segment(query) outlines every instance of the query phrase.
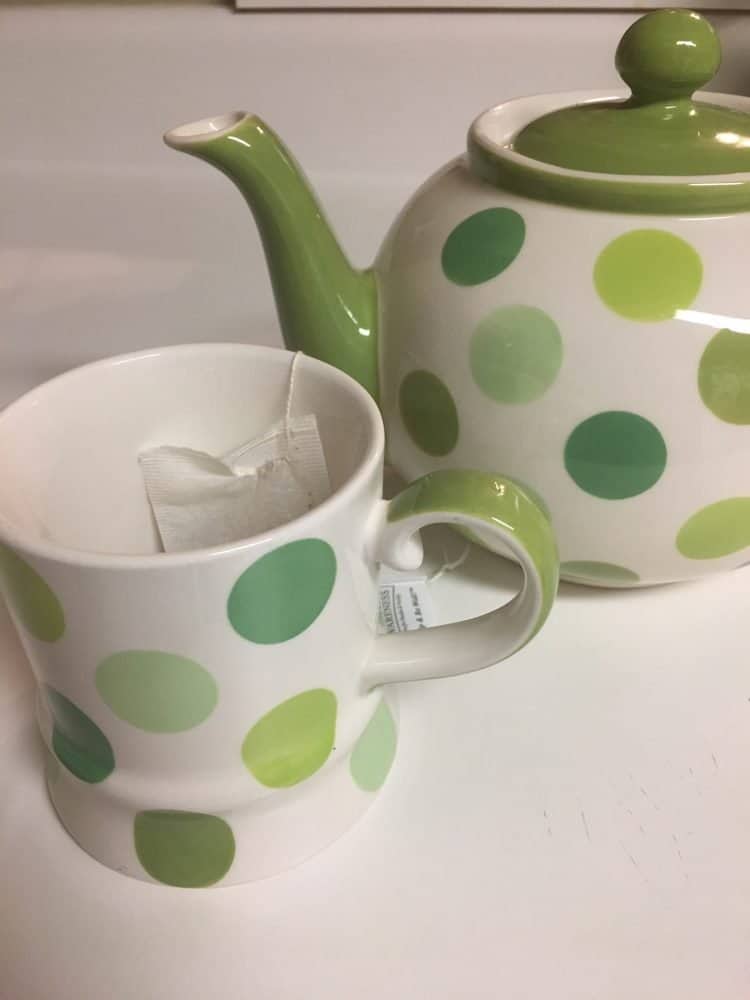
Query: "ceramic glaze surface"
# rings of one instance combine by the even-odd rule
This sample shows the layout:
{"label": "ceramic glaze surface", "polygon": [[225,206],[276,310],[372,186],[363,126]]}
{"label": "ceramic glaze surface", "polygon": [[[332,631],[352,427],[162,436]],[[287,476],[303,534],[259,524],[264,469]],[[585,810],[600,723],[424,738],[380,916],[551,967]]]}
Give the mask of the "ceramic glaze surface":
{"label": "ceramic glaze surface", "polygon": [[[633,92],[580,91],[514,99],[483,112],[470,127],[466,155],[451,162],[417,192],[392,227],[372,271],[353,271],[310,200],[310,188],[279,140],[256,117],[240,114],[218,118],[219,133],[202,121],[167,132],[167,143],[219,166],[238,186],[259,219],[286,342],[347,370],[379,400],[386,424],[389,458],[406,478],[451,466],[504,471],[549,508],[569,578],[599,586],[631,586],[687,579],[747,562],[748,537],[743,513],[750,488],[748,469],[750,405],[750,305],[741,252],[750,235],[750,98],[695,92],[720,63],[718,39],[706,20],[691,11],[664,11],[647,14],[628,29],[617,52],[617,65]],[[306,204],[298,220],[274,200],[276,182],[295,193],[289,205]],[[356,317],[365,301],[367,324],[320,325],[321,305],[335,318]],[[277,251],[288,242],[296,249],[295,287]],[[289,306],[315,302],[307,327],[290,317]],[[275,223],[270,246],[266,217]]]}
{"label": "ceramic glaze surface", "polygon": [[[9,474],[0,487],[0,586],[36,674],[40,727],[49,754],[48,785],[56,811],[76,841],[102,863],[134,877],[186,888],[251,881],[293,866],[332,842],[364,812],[389,772],[396,746],[398,724],[378,685],[480,669],[516,652],[534,636],[549,614],[558,583],[557,549],[547,515],[511,480],[480,472],[436,471],[388,502],[382,500],[383,426],[375,403],[361,386],[334,368],[303,357],[295,367],[293,406],[317,418],[334,493],[291,523],[230,545],[176,553],[160,552],[136,456],[154,443],[180,440],[217,455],[271,426],[286,412],[292,357],[288,352],[240,345],[191,345],[116,358],[69,372],[18,401],[0,416],[0,456]],[[442,520],[478,532],[488,548],[513,554],[524,566],[526,579],[516,600],[479,620],[401,635],[377,636],[378,564],[416,570],[422,559],[419,529]]]}
{"label": "ceramic glaze surface", "polygon": [[[391,231],[375,266],[381,300],[381,398],[391,460],[407,477],[450,466],[499,467],[537,492],[549,509],[559,543],[564,577],[596,585],[628,586],[694,577],[748,561],[744,497],[750,496],[749,360],[744,344],[750,325],[750,298],[725,243],[729,227],[738,246],[750,239],[750,216],[682,218],[580,211],[512,195],[478,179],[460,157],[419,190]],[[459,272],[450,260],[458,240],[472,246]],[[426,434],[454,445],[438,452],[425,446]],[[429,379],[442,387],[439,396],[422,390]],[[735,527],[731,531],[722,515],[731,510]],[[421,398],[423,431],[414,418]]]}

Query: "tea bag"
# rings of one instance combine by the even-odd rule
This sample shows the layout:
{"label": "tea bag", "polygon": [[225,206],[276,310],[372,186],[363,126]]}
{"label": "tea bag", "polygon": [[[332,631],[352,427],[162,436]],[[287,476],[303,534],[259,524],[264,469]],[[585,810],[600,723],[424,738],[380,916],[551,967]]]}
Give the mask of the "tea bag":
{"label": "tea bag", "polygon": [[148,497],[165,552],[176,552],[231,543],[277,527],[297,517],[321,503],[331,492],[328,471],[314,413],[292,418],[291,412],[297,357],[295,353],[291,368],[285,416],[264,432],[219,457],[185,447],[163,446],[141,452],[139,458]]}

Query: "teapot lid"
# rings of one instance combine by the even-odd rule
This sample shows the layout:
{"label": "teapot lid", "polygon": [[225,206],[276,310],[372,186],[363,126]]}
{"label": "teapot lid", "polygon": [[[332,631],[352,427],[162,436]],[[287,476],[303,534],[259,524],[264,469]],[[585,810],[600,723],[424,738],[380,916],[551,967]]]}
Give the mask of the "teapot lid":
{"label": "teapot lid", "polygon": [[517,133],[509,149],[531,159],[559,167],[602,174],[673,176],[717,175],[750,172],[750,113],[692,98],[695,91],[711,81],[722,59],[719,40],[711,24],[699,14],[685,9],[669,9],[650,12],[631,25],[619,42],[615,60],[617,70],[632,92],[628,99],[596,101],[565,107],[534,119]]}

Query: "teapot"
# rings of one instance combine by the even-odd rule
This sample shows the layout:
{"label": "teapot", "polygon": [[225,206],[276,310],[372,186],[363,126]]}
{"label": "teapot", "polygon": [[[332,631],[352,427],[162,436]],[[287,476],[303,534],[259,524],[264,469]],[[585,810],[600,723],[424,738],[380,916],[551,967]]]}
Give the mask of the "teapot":
{"label": "teapot", "polygon": [[619,41],[615,64],[627,89],[539,95],[510,100],[481,113],[469,129],[466,152],[435,173],[411,198],[391,228],[372,268],[359,271],[350,266],[294,158],[266,123],[241,111],[178,126],[165,134],[166,144],[216,165],[239,187],[255,216],[266,254],[285,343],[344,370],[366,387],[379,403],[386,427],[389,463],[408,479],[451,465],[507,473],[546,507],[559,542],[563,579],[596,586],[627,587],[678,581],[740,566],[750,560],[750,304],[746,252],[750,245],[750,98],[696,92],[711,80],[720,64],[720,44],[708,20],[685,9],[652,11],[633,23]]}

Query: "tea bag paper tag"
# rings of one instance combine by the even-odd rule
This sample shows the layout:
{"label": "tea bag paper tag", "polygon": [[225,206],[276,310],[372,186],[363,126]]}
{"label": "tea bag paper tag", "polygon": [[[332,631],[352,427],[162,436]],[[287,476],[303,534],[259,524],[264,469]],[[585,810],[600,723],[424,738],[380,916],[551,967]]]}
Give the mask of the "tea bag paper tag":
{"label": "tea bag paper tag", "polygon": [[423,579],[385,579],[381,577],[379,588],[379,630],[383,633],[396,633],[431,627],[436,624],[436,614],[432,596],[427,581]]}
{"label": "tea bag paper tag", "polygon": [[291,370],[286,416],[259,435],[220,457],[185,447],[162,446],[142,452],[139,459],[147,494],[165,552],[185,551],[231,543],[279,527],[320,504],[331,492],[328,470],[314,413],[292,418],[290,414],[294,374],[294,361]]}

